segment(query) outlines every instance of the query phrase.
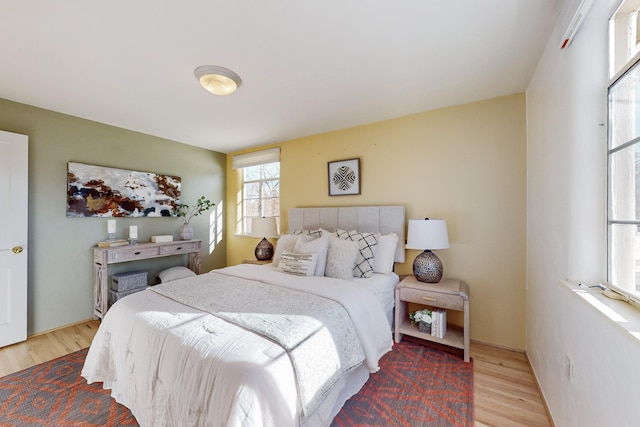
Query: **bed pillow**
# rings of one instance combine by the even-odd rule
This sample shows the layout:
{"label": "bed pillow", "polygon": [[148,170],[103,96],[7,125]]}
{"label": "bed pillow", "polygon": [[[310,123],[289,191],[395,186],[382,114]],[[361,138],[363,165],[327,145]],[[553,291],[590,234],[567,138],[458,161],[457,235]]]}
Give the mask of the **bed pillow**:
{"label": "bed pillow", "polygon": [[376,234],[378,245],[374,246],[374,260],[373,269],[374,273],[390,274],[393,270],[394,264],[395,254],[398,242],[398,236],[394,233],[383,234],[385,235]]}
{"label": "bed pillow", "polygon": [[338,229],[336,232],[337,237],[344,240],[350,240],[358,242],[359,252],[353,272],[353,276],[356,277],[369,278],[373,276],[373,272],[374,256],[373,247],[377,245],[377,240],[374,233],[366,232],[361,233],[355,230],[349,231]]}
{"label": "bed pillow", "polygon": [[323,233],[323,228],[318,228],[320,229],[312,230],[306,229],[298,230],[294,230],[292,234],[297,235],[307,235],[315,238],[322,237]]}
{"label": "bed pillow", "polygon": [[298,237],[297,235],[289,234],[281,235],[277,241],[272,262],[274,266],[277,267],[280,261],[281,255],[284,250],[293,251],[296,241]]}
{"label": "bed pillow", "polygon": [[164,283],[175,280],[189,277],[196,276],[196,273],[186,267],[182,266],[176,266],[160,271],[157,275],[161,283]]}
{"label": "bed pillow", "polygon": [[324,233],[322,236],[314,239],[310,236],[300,235],[296,243],[292,252],[303,254],[317,254],[317,262],[314,275],[319,276],[324,276],[327,258],[327,254],[329,245],[329,233]]}
{"label": "bed pillow", "polygon": [[351,240],[343,240],[332,234],[329,239],[329,245],[325,270],[325,276],[330,277],[348,280],[353,279],[353,273],[357,258],[359,254],[359,243]]}
{"label": "bed pillow", "polygon": [[290,274],[302,276],[310,276],[314,275],[317,262],[317,254],[300,254],[291,252],[284,250],[281,255],[280,261],[277,267],[279,270]]}

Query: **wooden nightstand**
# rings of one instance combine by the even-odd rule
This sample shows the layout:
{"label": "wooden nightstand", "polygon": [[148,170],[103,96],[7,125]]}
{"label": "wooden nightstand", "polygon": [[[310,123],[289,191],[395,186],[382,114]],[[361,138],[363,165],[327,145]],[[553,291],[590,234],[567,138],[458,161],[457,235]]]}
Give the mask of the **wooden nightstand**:
{"label": "wooden nightstand", "polygon": [[266,260],[248,259],[244,259],[240,262],[243,264],[254,264],[259,265],[268,264],[272,262],[272,260]]}
{"label": "wooden nightstand", "polygon": [[[469,293],[468,286],[464,281],[449,279],[444,279],[437,283],[424,283],[419,281],[413,276],[406,276],[397,286],[395,292],[395,342],[401,342],[403,334],[465,350],[464,357],[465,362],[470,362],[469,349],[470,340],[469,331]],[[408,315],[407,303],[413,303],[450,310],[462,311],[464,315],[464,324],[462,328],[447,323],[447,332],[443,339],[419,331],[417,325],[412,325]]]}

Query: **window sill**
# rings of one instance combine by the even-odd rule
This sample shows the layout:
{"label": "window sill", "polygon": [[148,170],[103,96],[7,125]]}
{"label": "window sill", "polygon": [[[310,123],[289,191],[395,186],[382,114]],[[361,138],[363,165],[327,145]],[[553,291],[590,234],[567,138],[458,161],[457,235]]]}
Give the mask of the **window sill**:
{"label": "window sill", "polygon": [[602,294],[603,291],[598,288],[592,288],[588,289],[579,285],[578,283],[565,280],[561,280],[562,284],[577,295],[582,300],[597,310],[604,318],[613,323],[623,331],[636,342],[640,344],[640,310],[634,306],[625,302],[609,298]]}

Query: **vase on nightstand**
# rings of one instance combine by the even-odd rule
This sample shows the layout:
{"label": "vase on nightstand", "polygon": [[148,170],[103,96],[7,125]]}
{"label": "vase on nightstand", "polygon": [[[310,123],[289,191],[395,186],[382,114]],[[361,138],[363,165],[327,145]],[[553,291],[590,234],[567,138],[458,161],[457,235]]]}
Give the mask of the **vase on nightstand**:
{"label": "vase on nightstand", "polygon": [[182,240],[191,240],[193,237],[193,228],[188,222],[184,222],[180,232],[180,236]]}

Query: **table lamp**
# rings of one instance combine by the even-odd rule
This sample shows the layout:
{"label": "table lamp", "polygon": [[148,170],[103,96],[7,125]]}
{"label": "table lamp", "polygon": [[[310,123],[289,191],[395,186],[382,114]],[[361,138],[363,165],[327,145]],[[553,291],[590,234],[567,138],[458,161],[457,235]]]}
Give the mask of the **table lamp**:
{"label": "table lamp", "polygon": [[408,230],[407,249],[419,249],[424,251],[416,257],[413,264],[413,273],[417,280],[428,283],[437,283],[442,279],[443,273],[443,265],[441,261],[431,250],[444,249],[449,247],[448,235],[445,220],[424,218],[424,220],[414,219],[409,220]]}
{"label": "table lamp", "polygon": [[259,260],[271,260],[274,253],[274,249],[272,243],[267,240],[267,237],[277,237],[276,218],[274,217],[257,217],[252,219],[251,230],[251,237],[262,237],[262,240],[257,245],[255,249],[255,257]]}

